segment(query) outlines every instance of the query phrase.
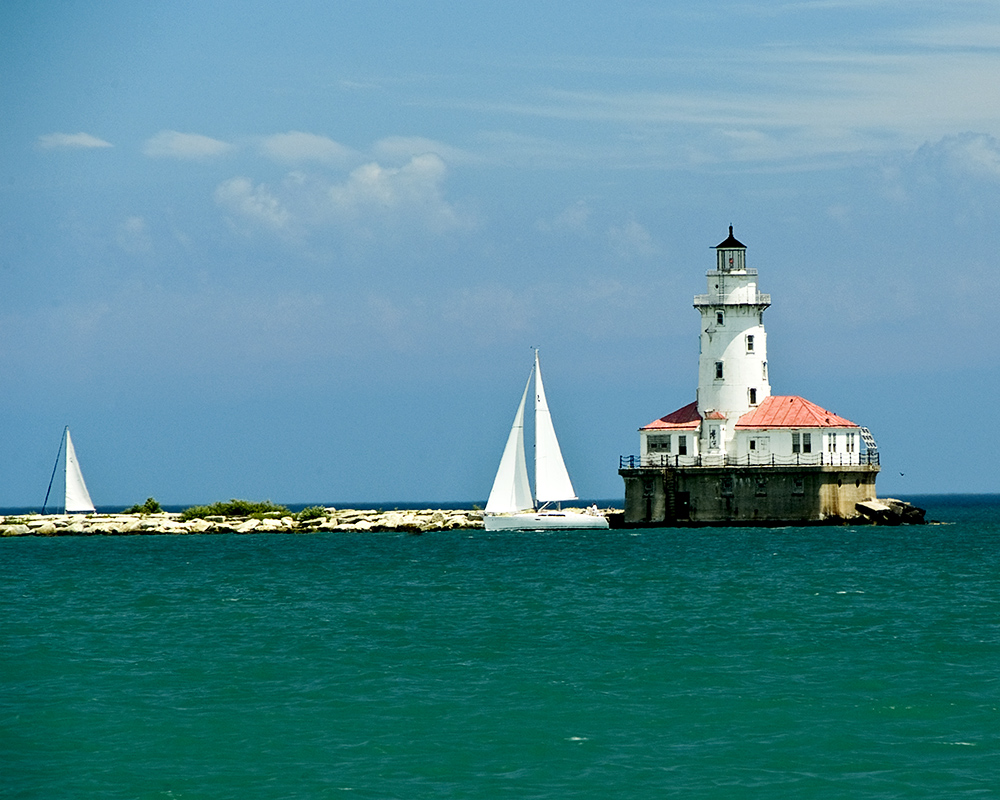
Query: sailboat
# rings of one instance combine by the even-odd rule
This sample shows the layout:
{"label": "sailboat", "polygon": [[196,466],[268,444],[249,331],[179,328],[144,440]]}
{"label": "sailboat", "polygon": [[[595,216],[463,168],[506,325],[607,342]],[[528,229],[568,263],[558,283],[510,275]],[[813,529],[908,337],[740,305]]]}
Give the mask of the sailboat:
{"label": "sailboat", "polygon": [[68,426],[66,426],[60,444],[49,485],[43,505],[42,513],[44,514],[53,482],[59,463],[60,456],[65,444],[65,486],[64,513],[77,513],[81,512],[92,513],[96,510],[92,502],[83,477],[72,441]]}
{"label": "sailboat", "polygon": [[[534,364],[520,401],[485,510],[484,524],[487,531],[514,530],[583,529],[609,529],[608,519],[595,511],[585,513],[548,509],[550,503],[577,499],[559,447],[543,387],[537,349]],[[526,400],[533,377],[535,389],[535,498],[532,498],[524,450],[524,419]],[[535,500],[543,505],[536,510]]]}

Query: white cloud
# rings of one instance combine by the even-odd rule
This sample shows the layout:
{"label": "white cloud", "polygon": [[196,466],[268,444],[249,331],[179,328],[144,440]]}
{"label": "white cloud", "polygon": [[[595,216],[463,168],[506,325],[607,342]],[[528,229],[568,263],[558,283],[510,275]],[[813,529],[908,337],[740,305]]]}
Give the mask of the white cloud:
{"label": "white cloud", "polygon": [[233,149],[231,144],[199,134],[180,133],[176,131],[165,130],[160,132],[146,141],[143,148],[143,153],[148,156],[158,158],[165,157],[170,158],[202,160],[224,155]]}
{"label": "white cloud", "polygon": [[647,229],[639,223],[633,220],[621,226],[613,226],[609,229],[608,234],[610,240],[619,257],[628,260],[654,255],[658,250],[653,238]]}
{"label": "white cloud", "polygon": [[373,145],[372,151],[376,158],[392,161],[406,161],[418,156],[433,154],[450,164],[471,163],[477,159],[469,153],[460,149],[431,139],[420,137],[412,137],[395,136],[382,138]]}
{"label": "white cloud", "polygon": [[355,151],[327,137],[299,131],[290,131],[285,133],[268,136],[262,142],[262,150],[265,155],[277,160],[287,162],[300,162],[311,161],[340,166],[345,165],[356,158]]}
{"label": "white cloud", "polygon": [[[495,134],[485,142],[495,159],[558,166],[572,160],[595,160],[632,166],[676,167],[696,163],[821,163],[856,155],[899,152],[959,130],[1000,131],[1000,45],[1000,25],[966,23],[935,32],[886,31],[869,47],[865,41],[825,39],[820,46],[772,41],[727,52],[723,59],[694,45],[669,58],[596,63],[593,70],[610,74],[609,88],[573,90],[573,82],[564,81],[565,89],[501,95],[461,106],[510,118],[527,117],[561,122],[565,128],[595,132],[587,138],[567,136],[555,143]],[[620,76],[633,69],[627,87]]]}
{"label": "white cloud", "polygon": [[42,149],[85,149],[113,147],[111,143],[86,133],[82,132],[74,134],[55,133],[40,135],[35,144]]}
{"label": "white cloud", "polygon": [[886,167],[882,171],[884,195],[895,203],[935,204],[939,214],[945,213],[954,221],[973,218],[981,220],[992,217],[996,188],[1000,181],[1000,140],[983,133],[965,132],[925,143],[908,157]]}
{"label": "white cloud", "polygon": [[568,207],[551,219],[538,220],[535,227],[542,232],[565,232],[582,233],[586,232],[588,222],[591,216],[591,210],[586,201],[581,199]]}
{"label": "white cloud", "polygon": [[994,180],[1000,179],[1000,141],[986,134],[969,132],[958,135],[945,137],[937,142],[926,144],[917,151],[916,157],[919,162],[930,167],[935,167],[953,175]]}
{"label": "white cloud", "polygon": [[431,228],[438,231],[459,226],[459,216],[453,207],[444,200],[442,186],[446,172],[446,167],[440,156],[425,154],[413,158],[401,168],[385,168],[374,162],[363,165],[352,171],[345,183],[329,187],[328,199],[335,216],[347,218],[406,215],[414,215],[420,218]]}
{"label": "white cloud", "polygon": [[291,215],[278,198],[273,195],[265,185],[254,186],[249,178],[237,177],[224,182],[216,189],[215,196],[216,202],[236,213],[251,223],[276,232],[287,230],[291,220]]}
{"label": "white cloud", "polygon": [[330,180],[327,176],[297,171],[289,172],[280,183],[275,185],[255,184],[248,177],[236,177],[218,185],[215,194],[216,202],[231,212],[244,223],[271,231],[298,237],[333,227],[345,228],[370,237],[374,227],[412,226],[438,233],[469,226],[472,221],[444,198],[444,186],[447,170],[439,156],[427,154],[412,158],[401,167],[385,167],[374,161],[355,168],[341,182]]}

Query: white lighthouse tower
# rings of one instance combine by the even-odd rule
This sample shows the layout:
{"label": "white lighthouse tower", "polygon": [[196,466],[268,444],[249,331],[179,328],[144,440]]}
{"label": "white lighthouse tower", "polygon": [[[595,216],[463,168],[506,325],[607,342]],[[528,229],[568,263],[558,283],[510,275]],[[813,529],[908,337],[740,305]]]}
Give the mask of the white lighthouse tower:
{"label": "white lighthouse tower", "polygon": [[730,224],[728,238],[717,246],[716,269],[707,272],[708,293],[694,297],[694,306],[701,314],[699,373],[697,395],[697,411],[706,422],[702,431],[702,453],[731,451],[736,421],[771,395],[767,368],[766,335],[763,323],[763,312],[770,304],[770,296],[759,292],[757,286],[757,270],[746,268],[746,247],[735,238]]}

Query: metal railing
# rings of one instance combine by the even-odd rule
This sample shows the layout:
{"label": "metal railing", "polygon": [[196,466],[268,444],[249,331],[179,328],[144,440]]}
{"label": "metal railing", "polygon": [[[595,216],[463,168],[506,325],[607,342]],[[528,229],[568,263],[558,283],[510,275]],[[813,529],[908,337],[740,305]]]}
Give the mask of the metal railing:
{"label": "metal railing", "polygon": [[711,306],[720,305],[720,304],[730,306],[736,305],[741,306],[769,306],[771,303],[771,297],[769,293],[762,293],[758,291],[754,295],[752,300],[744,300],[727,302],[728,293],[718,292],[710,294],[700,294],[694,296],[694,306],[697,307],[705,305]]}
{"label": "metal railing", "polygon": [[879,451],[869,451],[857,453],[802,453],[787,455],[749,453],[741,457],[722,454],[712,454],[692,456],[659,454],[650,454],[644,457],[636,455],[620,456],[619,469],[665,468],[674,467],[762,467],[797,466],[880,466]]}

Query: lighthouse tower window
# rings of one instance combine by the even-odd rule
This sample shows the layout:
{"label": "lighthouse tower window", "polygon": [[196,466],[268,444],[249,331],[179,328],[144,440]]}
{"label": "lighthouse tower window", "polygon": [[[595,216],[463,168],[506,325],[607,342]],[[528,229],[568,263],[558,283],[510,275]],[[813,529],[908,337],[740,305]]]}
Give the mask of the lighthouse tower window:
{"label": "lighthouse tower window", "polygon": [[754,335],[746,335],[746,350],[749,354],[754,352]]}
{"label": "lighthouse tower window", "polygon": [[753,406],[757,404],[757,392],[756,388],[749,388],[749,404]]}
{"label": "lighthouse tower window", "polygon": [[715,361],[715,379],[723,379],[723,361]]}
{"label": "lighthouse tower window", "polygon": [[719,327],[724,325],[724,311],[717,311],[716,316],[716,323]]}

